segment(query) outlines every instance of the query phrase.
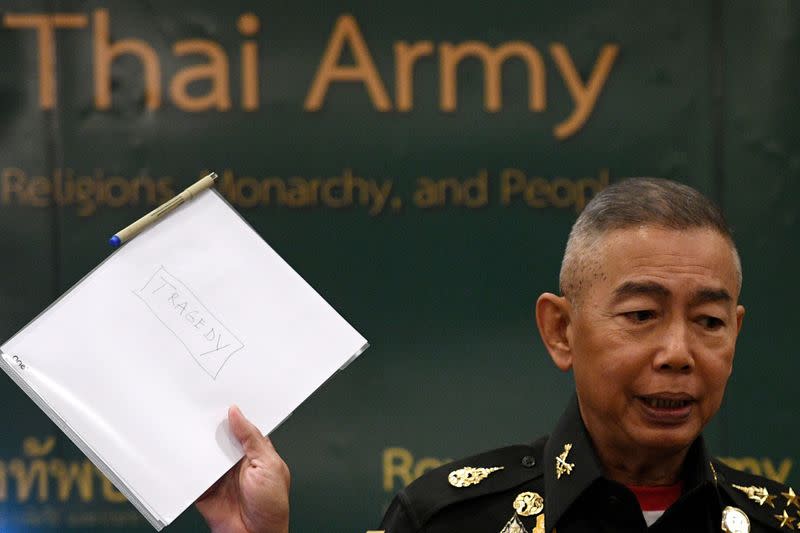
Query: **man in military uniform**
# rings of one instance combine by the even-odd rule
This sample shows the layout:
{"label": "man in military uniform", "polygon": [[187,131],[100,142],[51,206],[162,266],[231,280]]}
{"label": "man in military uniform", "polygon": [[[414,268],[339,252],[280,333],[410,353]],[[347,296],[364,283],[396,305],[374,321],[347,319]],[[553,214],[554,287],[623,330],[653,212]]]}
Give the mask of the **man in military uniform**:
{"label": "man in military uniform", "polygon": [[735,345],[745,311],[738,302],[742,271],[732,237],[719,211],[696,190],[665,180],[638,179],[625,181],[607,188],[589,203],[572,228],[560,275],[561,296],[544,293],[536,303],[537,324],[545,346],[559,370],[573,371],[576,393],[551,435],[528,445],[513,446],[484,453],[432,471],[406,488],[393,500],[382,526],[388,533],[477,531],[484,532],[587,532],[766,531],[795,529],[800,503],[791,488],[732,469],[709,457],[700,433],[719,408],[732,367]]}
{"label": "man in military uniform", "polygon": [[[517,445],[486,452],[431,471],[397,494],[380,526],[388,533],[438,532],[524,533],[751,531],[795,530],[800,516],[800,501],[792,488],[729,468],[708,456],[701,432],[720,407],[732,365],[736,340],[745,311],[738,301],[742,280],[740,261],[730,233],[718,209],[694,189],[667,180],[633,179],[613,185],[596,196],[581,213],[570,234],[560,274],[560,295],[543,293],[536,304],[537,324],[544,344],[558,369],[573,372],[576,392],[551,435],[528,445]],[[244,459],[246,466],[230,479],[227,501],[213,491],[197,505],[216,531],[238,512],[249,519],[248,531],[288,531],[288,473],[274,449],[250,428],[247,437],[254,451]],[[246,485],[233,478],[253,468],[267,483]]]}

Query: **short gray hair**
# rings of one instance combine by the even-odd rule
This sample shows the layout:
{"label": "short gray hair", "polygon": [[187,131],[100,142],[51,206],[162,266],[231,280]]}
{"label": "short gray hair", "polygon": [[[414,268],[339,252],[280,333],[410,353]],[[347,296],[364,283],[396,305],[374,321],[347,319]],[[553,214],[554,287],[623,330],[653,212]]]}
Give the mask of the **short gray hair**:
{"label": "short gray hair", "polygon": [[629,178],[610,186],[599,193],[589,202],[572,227],[562,262],[559,284],[561,293],[566,296],[576,298],[581,291],[591,268],[596,268],[591,259],[595,254],[594,247],[604,235],[610,231],[640,226],[650,226],[678,230],[706,228],[716,231],[730,243],[738,277],[738,288],[741,288],[742,278],[741,262],[730,230],[720,210],[713,202],[691,187],[669,180],[654,178]]}

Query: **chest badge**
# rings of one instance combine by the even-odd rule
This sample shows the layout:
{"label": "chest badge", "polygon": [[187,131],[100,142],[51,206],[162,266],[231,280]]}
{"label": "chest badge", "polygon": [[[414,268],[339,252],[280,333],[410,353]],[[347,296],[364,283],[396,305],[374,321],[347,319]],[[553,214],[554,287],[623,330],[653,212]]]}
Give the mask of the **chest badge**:
{"label": "chest badge", "polygon": [[727,505],[723,511],[722,517],[721,530],[730,533],[750,533],[750,524],[749,519],[745,513],[741,509]]}
{"label": "chest badge", "polygon": [[541,495],[535,492],[523,492],[516,497],[513,503],[513,507],[519,516],[533,516],[541,512],[544,507],[544,501]]}
{"label": "chest badge", "polygon": [[760,487],[750,486],[748,487],[732,484],[733,487],[742,492],[750,499],[758,503],[762,506],[766,503],[766,504],[775,509],[774,501],[776,497],[775,495],[770,495],[768,491],[765,487]]}
{"label": "chest badge", "polygon": [[515,512],[509,521],[508,521],[500,532],[501,533],[528,533],[528,532],[524,525]]}
{"label": "chest badge", "polygon": [[451,486],[459,488],[475,485],[481,482],[494,472],[504,469],[504,467],[477,468],[468,466],[451,472],[448,476],[448,481]]}
{"label": "chest badge", "polygon": [[564,451],[556,457],[556,471],[557,479],[560,479],[563,474],[570,475],[575,465],[567,462],[567,457],[572,447],[572,443],[568,443],[564,445]]}

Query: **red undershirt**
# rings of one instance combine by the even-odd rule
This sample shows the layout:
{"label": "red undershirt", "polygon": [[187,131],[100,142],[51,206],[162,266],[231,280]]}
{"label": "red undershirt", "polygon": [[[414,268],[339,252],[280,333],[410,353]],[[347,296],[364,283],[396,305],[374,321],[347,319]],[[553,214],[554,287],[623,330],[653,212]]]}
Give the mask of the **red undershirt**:
{"label": "red undershirt", "polygon": [[682,492],[683,481],[673,485],[663,486],[638,486],[626,485],[636,497],[642,510],[646,522],[648,526],[652,525],[663,513],[669,507],[678,500]]}

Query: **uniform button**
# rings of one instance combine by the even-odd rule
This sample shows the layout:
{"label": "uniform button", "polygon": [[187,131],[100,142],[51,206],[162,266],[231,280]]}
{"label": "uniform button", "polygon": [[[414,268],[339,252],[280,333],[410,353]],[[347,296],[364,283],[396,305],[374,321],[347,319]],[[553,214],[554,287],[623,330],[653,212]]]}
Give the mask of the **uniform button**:
{"label": "uniform button", "polygon": [[529,468],[533,467],[536,463],[536,461],[534,457],[529,455],[527,455],[523,457],[521,462],[524,467]]}

